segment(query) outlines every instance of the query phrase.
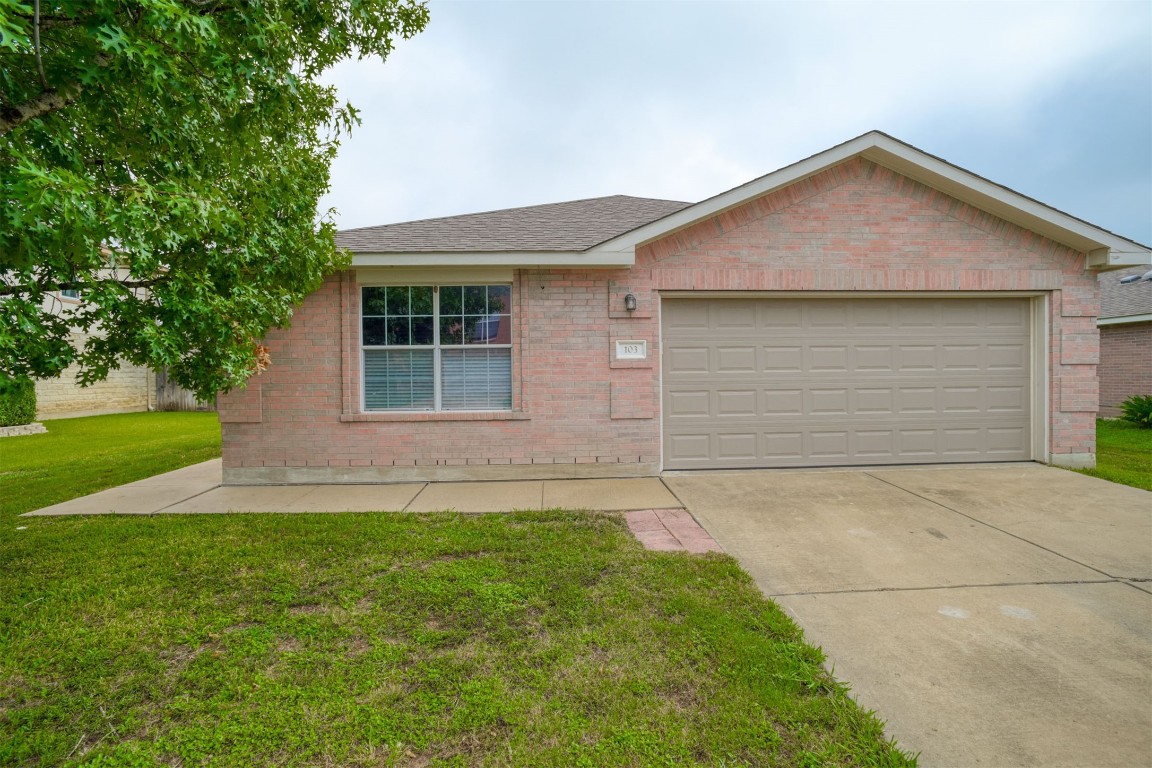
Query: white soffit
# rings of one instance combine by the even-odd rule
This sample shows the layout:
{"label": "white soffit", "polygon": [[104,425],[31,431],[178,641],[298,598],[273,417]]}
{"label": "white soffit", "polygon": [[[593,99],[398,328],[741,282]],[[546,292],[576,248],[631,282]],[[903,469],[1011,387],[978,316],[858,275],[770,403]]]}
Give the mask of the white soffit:
{"label": "white soffit", "polygon": [[1111,269],[1152,264],[1152,249],[1096,227],[921,151],[878,131],[873,131],[801,161],[607,241],[587,251],[587,255],[601,257],[613,253],[633,253],[636,247],[665,236],[814,175],[856,156],[860,156],[1003,219],[1089,255],[1089,268]]}

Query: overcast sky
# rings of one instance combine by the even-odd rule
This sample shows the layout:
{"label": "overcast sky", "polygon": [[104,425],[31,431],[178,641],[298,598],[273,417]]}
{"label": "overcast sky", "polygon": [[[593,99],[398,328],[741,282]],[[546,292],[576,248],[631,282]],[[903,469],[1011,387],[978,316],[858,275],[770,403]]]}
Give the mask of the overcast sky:
{"label": "overcast sky", "polygon": [[875,128],[1089,222],[1146,244],[1152,243],[1152,2],[659,2],[429,1],[431,20],[425,32],[398,45],[388,61],[346,61],[329,74],[343,98],[362,110],[362,125],[344,141],[323,206],[337,208],[340,229],[617,194],[697,202]]}

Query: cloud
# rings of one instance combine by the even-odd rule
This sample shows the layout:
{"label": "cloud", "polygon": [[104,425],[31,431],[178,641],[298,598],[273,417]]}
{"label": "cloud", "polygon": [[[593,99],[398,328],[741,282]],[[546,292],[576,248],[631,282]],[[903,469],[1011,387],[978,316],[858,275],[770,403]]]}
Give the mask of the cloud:
{"label": "cloud", "polygon": [[[333,193],[324,201],[341,209],[340,226],[348,227],[618,193],[691,200],[708,197],[876,127],[1038,198],[1082,204],[1081,188],[1112,189],[1146,211],[1131,210],[1111,225],[1132,237],[1148,228],[1152,167],[1122,154],[1141,141],[1152,145],[1152,105],[1140,97],[1152,91],[1147,41],[1152,30],[1152,12],[1145,3],[439,3],[433,0],[428,31],[399,45],[388,63],[346,62],[330,74],[343,95],[363,110],[363,125],[347,140],[333,169]],[[1114,105],[1094,123],[1084,106]],[[1068,211],[1092,220],[1092,211]],[[1094,161],[1076,162],[1077,152]]]}

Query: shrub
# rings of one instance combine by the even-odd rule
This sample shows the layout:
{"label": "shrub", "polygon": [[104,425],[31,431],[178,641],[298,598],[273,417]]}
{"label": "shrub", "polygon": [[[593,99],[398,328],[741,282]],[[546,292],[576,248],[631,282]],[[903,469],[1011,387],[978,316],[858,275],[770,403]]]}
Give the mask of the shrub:
{"label": "shrub", "polygon": [[36,419],[36,395],[33,381],[27,378],[7,379],[0,377],[0,427],[30,424]]}
{"label": "shrub", "polygon": [[1152,395],[1138,396],[1131,396],[1121,404],[1122,419],[1136,424],[1144,428],[1152,428]]}

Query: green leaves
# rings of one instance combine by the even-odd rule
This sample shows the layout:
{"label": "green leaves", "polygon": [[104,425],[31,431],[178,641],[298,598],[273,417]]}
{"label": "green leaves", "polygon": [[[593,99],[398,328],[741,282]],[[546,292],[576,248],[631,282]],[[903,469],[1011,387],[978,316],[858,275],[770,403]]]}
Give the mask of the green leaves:
{"label": "green leaves", "polygon": [[[74,359],[81,366],[80,380],[96,381],[120,360],[169,368],[172,377],[204,398],[244,383],[254,368],[255,343],[270,327],[287,325],[293,308],[329,273],[347,263],[334,251],[332,220],[315,212],[341,135],[359,121],[354,107],[337,103],[335,90],[316,81],[322,71],[347,56],[386,56],[395,36],[410,37],[427,24],[427,8],[413,0],[216,2],[65,0],[41,7],[41,54],[51,93],[42,89],[32,42],[34,20],[31,5],[0,0],[0,187],[4,200],[0,215],[0,374],[51,377]],[[65,319],[59,315],[58,290],[81,289],[84,303]],[[71,340],[72,327],[96,333],[85,342]]]}

